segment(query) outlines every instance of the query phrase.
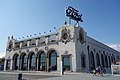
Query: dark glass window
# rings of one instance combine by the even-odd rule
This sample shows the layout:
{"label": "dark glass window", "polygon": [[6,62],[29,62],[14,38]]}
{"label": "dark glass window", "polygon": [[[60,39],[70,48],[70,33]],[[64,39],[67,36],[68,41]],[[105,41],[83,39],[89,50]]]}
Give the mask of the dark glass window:
{"label": "dark glass window", "polygon": [[30,57],[30,70],[35,70],[35,61],[36,63],[35,59],[36,61],[35,55],[33,52]]}
{"label": "dark glass window", "polygon": [[101,56],[102,67],[104,67],[104,57],[102,53]]}
{"label": "dark glass window", "polygon": [[83,54],[81,54],[81,64],[82,68],[85,68],[86,66],[85,59],[85,55]]}
{"label": "dark glass window", "polygon": [[22,65],[23,63],[22,67],[22,70],[27,70],[27,55],[24,55],[22,59],[23,60]]}
{"label": "dark glass window", "polygon": [[17,58],[17,70],[19,66],[19,55]]}
{"label": "dark glass window", "polygon": [[39,68],[42,72],[43,71],[45,70],[45,53],[43,51],[40,55],[39,60],[40,61]]}
{"label": "dark glass window", "polygon": [[66,40],[68,36],[67,33],[64,33],[63,38],[64,39]]}
{"label": "dark glass window", "polygon": [[17,70],[19,66],[19,56],[17,54],[14,58],[14,69]]}
{"label": "dark glass window", "polygon": [[50,62],[49,66],[51,70],[57,70],[57,53],[55,51],[51,51],[50,55],[49,59],[50,57],[50,61],[48,62]]}
{"label": "dark glass window", "polygon": [[70,56],[67,56],[67,55],[63,57],[63,69],[69,71],[70,69]]}
{"label": "dark glass window", "polygon": [[97,64],[98,68],[100,65],[100,60],[98,52],[96,55],[96,59],[97,61],[96,60]]}
{"label": "dark glass window", "polygon": [[90,57],[90,66],[91,70],[94,70],[95,68],[94,55],[92,51],[91,50]]}
{"label": "dark glass window", "polygon": [[106,54],[105,56],[105,62],[107,69],[108,67],[108,60]]}

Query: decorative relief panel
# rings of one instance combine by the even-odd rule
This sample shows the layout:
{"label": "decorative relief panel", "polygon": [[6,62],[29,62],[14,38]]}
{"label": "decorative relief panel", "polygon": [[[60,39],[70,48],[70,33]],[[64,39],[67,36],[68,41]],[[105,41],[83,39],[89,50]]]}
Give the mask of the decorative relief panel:
{"label": "decorative relief panel", "polygon": [[67,44],[67,41],[68,43],[71,39],[70,30],[68,29],[66,29],[66,26],[61,32],[61,40],[59,41],[61,41],[66,44]]}
{"label": "decorative relief panel", "polygon": [[79,40],[82,45],[85,41],[84,40],[84,35],[83,30],[80,29],[79,32]]}
{"label": "decorative relief panel", "polygon": [[6,49],[10,52],[12,50],[13,46],[13,42],[11,40],[8,44],[8,49]]}

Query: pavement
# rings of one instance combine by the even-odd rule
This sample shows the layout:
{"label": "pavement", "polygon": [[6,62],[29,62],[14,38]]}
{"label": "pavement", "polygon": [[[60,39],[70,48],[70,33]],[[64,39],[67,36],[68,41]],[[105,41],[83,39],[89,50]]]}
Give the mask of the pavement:
{"label": "pavement", "polygon": [[120,80],[120,75],[117,75],[105,74],[101,77],[93,76],[92,74],[88,73],[79,73],[69,72],[65,72],[64,75],[60,75],[60,73],[58,72],[48,72],[50,73],[46,72],[34,71],[8,71],[10,72],[6,71],[0,71],[0,80],[18,80],[18,74],[21,73],[22,73],[22,79],[25,80]]}

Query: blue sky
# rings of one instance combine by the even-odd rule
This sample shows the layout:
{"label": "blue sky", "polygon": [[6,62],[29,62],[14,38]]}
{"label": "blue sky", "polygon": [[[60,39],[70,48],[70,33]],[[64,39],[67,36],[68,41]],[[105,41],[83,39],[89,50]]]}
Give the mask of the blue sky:
{"label": "blue sky", "polygon": [[82,19],[83,17],[84,22],[79,24],[81,25],[79,26],[83,27],[89,36],[99,41],[109,45],[112,47],[112,45],[117,46],[117,50],[118,49],[120,48],[120,0],[0,0],[0,52],[6,51],[5,50],[8,36],[13,36],[18,39],[20,37],[25,37],[27,36],[36,34],[41,33],[44,35],[44,30],[46,33],[50,33],[49,30],[50,30],[53,32],[55,32],[54,27],[56,27],[56,29],[61,28],[59,27],[63,25],[65,19],[67,19],[67,17],[65,15],[65,7],[67,7],[70,5],[79,10],[79,12],[83,14]]}

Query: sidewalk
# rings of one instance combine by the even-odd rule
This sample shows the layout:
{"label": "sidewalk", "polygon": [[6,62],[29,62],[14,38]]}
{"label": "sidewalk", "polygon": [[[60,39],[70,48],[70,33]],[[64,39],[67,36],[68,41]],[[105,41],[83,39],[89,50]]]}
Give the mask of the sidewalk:
{"label": "sidewalk", "polygon": [[104,74],[104,76],[102,77],[93,76],[92,74],[82,73],[68,73],[70,74],[66,74],[60,77],[56,77],[52,78],[54,77],[43,79],[37,79],[40,80],[120,80],[120,76],[116,76],[108,74]]}
{"label": "sidewalk", "polygon": [[104,76],[102,77],[93,76],[93,75],[89,73],[90,74],[86,73],[79,73],[69,72],[65,72],[65,74],[64,75],[60,75],[60,73],[58,72],[51,72],[47,73],[49,72],[34,71],[8,71],[10,72],[6,71],[2,71],[4,72],[0,72],[0,78],[2,77],[4,78],[0,79],[0,80],[6,80],[10,80],[10,77],[12,77],[12,80],[17,80],[18,73],[22,73],[23,80],[120,80],[120,75],[114,75],[108,74],[104,74]]}

